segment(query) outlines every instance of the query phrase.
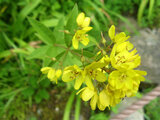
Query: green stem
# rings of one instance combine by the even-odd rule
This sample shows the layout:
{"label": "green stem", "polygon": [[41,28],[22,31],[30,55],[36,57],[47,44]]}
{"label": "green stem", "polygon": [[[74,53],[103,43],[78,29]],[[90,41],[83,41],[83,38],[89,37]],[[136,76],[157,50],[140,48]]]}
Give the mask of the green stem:
{"label": "green stem", "polygon": [[81,105],[81,100],[79,96],[75,97],[78,98],[76,100],[75,113],[75,120],[79,120],[80,113]]}
{"label": "green stem", "polygon": [[142,0],[140,6],[138,10],[138,15],[137,16],[138,20],[138,24],[141,25],[142,18],[144,11],[145,7],[147,6],[148,0]]}
{"label": "green stem", "polygon": [[65,108],[64,113],[63,120],[70,120],[69,115],[70,117],[70,113],[72,106],[72,104],[74,100],[75,95],[75,91],[73,91],[68,100]]}

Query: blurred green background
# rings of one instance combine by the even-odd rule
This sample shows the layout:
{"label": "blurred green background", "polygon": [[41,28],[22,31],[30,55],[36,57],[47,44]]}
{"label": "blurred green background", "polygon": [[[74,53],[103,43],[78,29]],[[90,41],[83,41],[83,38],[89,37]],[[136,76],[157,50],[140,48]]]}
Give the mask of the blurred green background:
{"label": "blurred green background", "polygon": [[[117,112],[118,105],[110,110],[102,112],[98,111],[91,111],[88,103],[81,102],[79,96],[75,96],[71,85],[70,84],[66,84],[60,81],[57,85],[52,83],[46,78],[42,77],[40,70],[42,66],[42,60],[36,58],[40,57],[32,54],[34,50],[40,47],[44,44],[37,36],[34,29],[30,24],[27,17],[35,19],[53,31],[63,16],[68,19],[68,15],[77,2],[79,12],[84,11],[86,15],[91,17],[91,25],[94,29],[90,34],[100,39],[100,34],[96,33],[102,31],[106,35],[109,27],[113,24],[117,26],[118,31],[124,31],[128,34],[134,35],[138,34],[139,29],[146,28],[160,28],[160,0],[103,0],[56,0],[0,0],[0,120],[55,120],[53,119],[62,120],[60,119],[69,120],[69,115],[71,120],[78,120],[79,116],[83,120],[101,120],[108,119],[111,112]],[[160,99],[157,98],[145,107],[145,120],[159,120],[160,107],[156,107],[159,105]],[[149,91],[154,87],[151,85],[145,89]],[[143,95],[144,91],[138,94]],[[63,109],[65,105],[67,109]],[[74,106],[71,105],[75,102]],[[30,57],[31,53],[33,57]]]}

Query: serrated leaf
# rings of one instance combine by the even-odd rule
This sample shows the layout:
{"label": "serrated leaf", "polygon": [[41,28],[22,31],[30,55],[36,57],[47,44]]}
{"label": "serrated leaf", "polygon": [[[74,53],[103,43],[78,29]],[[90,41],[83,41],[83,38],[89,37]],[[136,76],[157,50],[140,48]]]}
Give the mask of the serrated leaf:
{"label": "serrated leaf", "polygon": [[[86,50],[83,50],[83,55],[89,58],[94,57],[96,55],[94,53]],[[75,50],[73,51],[79,53],[77,54],[82,54],[82,51],[80,50]]]}
{"label": "serrated leaf", "polygon": [[[48,66],[52,61],[51,57],[52,59],[54,57],[55,59],[57,55],[64,51],[64,49],[59,47],[52,47],[51,45],[51,47],[47,49],[45,56],[43,56],[43,66]],[[57,61],[56,60],[56,62],[57,62]]]}
{"label": "serrated leaf", "polygon": [[39,95],[40,94],[36,94],[34,98],[36,102],[36,103],[40,103],[42,99]]}
{"label": "serrated leaf", "polygon": [[41,37],[43,42],[47,44],[47,45],[51,45],[55,43],[56,42],[56,38],[54,36],[53,32],[41,23],[36,20],[32,19],[33,18],[28,18],[28,19],[30,23],[36,31]]}
{"label": "serrated leaf", "polygon": [[26,88],[28,89],[23,90],[22,94],[23,94],[25,98],[27,98],[33,95],[34,93],[34,89],[31,87]]}
{"label": "serrated leaf", "polygon": [[72,46],[71,45],[72,39],[73,36],[71,35],[75,33],[74,32],[77,26],[76,22],[76,18],[78,15],[78,7],[76,3],[75,5],[71,12],[66,25],[65,29],[69,31],[71,34],[65,34],[65,42],[68,47]]}
{"label": "serrated leaf", "polygon": [[39,97],[41,97],[41,99],[47,99],[45,100],[49,99],[49,95],[47,91],[44,89],[40,89],[37,94],[38,94]]}
{"label": "serrated leaf", "polygon": [[33,59],[37,58],[41,59],[45,57],[44,56],[47,51],[51,46],[46,46],[48,45],[44,46],[43,46],[34,50],[27,58],[29,59]]}
{"label": "serrated leaf", "polygon": [[32,77],[29,79],[29,83],[33,88],[37,88],[38,86],[37,82],[37,78],[36,77]]}
{"label": "serrated leaf", "polygon": [[80,59],[76,59],[78,58],[76,57],[72,54],[69,52],[66,56],[66,57],[63,62],[63,64],[64,66],[75,65],[75,64],[79,66],[83,65],[82,64]]}
{"label": "serrated leaf", "polygon": [[33,8],[35,8],[40,4],[41,0],[33,0],[29,3],[27,4],[29,5],[27,5],[23,8],[19,14],[19,18],[22,20],[30,13],[35,9]]}
{"label": "serrated leaf", "polygon": [[64,38],[64,30],[63,32],[64,28],[64,17],[63,17],[59,20],[58,24],[54,29],[54,35],[55,35],[57,40],[56,43],[59,44],[64,44],[65,43]]}
{"label": "serrated leaf", "polygon": [[41,81],[40,84],[43,88],[45,88],[49,86],[50,85],[50,81],[47,79],[45,79]]}

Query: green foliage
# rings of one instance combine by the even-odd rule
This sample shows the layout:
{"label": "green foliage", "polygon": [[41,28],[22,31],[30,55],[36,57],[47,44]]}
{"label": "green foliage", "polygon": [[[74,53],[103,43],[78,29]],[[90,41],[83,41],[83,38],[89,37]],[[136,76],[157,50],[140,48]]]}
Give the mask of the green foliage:
{"label": "green foliage", "polygon": [[52,32],[52,31],[49,30],[49,29],[39,22],[31,18],[28,19],[31,24],[33,27],[38,33],[38,35],[37,35],[42,41],[48,45],[53,45],[56,41],[56,40]]}
{"label": "green foliage", "polygon": [[[106,31],[111,24],[118,24],[119,20],[130,26],[136,32],[135,28],[133,26],[125,16],[131,16],[135,18],[138,14],[138,19],[140,26],[147,27],[160,26],[159,18],[160,20],[160,4],[159,0],[150,0],[141,7],[140,3],[142,4],[141,0],[129,0],[125,1],[117,0],[106,0],[103,5],[99,0],[80,0],[82,1],[74,0],[49,0],[44,2],[43,0],[1,0],[0,3],[0,69],[0,116],[6,120],[22,120],[26,119],[25,113],[29,110],[33,103],[40,104],[44,100],[49,100],[49,92],[52,86],[48,79],[44,79],[40,74],[40,68],[43,66],[63,67],[67,65],[76,64],[80,65],[81,56],[83,55],[86,60],[91,60],[97,51],[95,47],[101,41],[101,35],[97,31],[103,30],[102,32]],[[79,12],[84,11],[87,16],[91,16],[93,26],[94,30],[89,33],[90,41],[91,39],[90,46],[80,46],[80,50],[73,50],[71,45],[73,34],[77,26],[75,20]],[[91,116],[90,120],[96,120],[107,119],[106,115],[102,113],[103,114],[95,114]],[[76,119],[78,119],[80,108],[80,102],[77,97],[76,110]],[[66,105],[66,110],[71,109],[71,104],[74,98],[69,98],[68,107]],[[153,120],[156,112],[151,114],[147,113],[150,117],[151,115]],[[69,111],[64,114],[69,120]],[[30,120],[35,120],[35,117],[31,117]],[[104,14],[104,10],[108,15]],[[61,86],[65,86],[62,82]],[[97,39],[94,39],[95,35]],[[139,9],[140,12],[136,11]],[[60,86],[60,84],[56,85]]]}
{"label": "green foliage", "polygon": [[78,7],[79,6],[75,5],[72,11],[69,16],[65,29],[71,33],[65,34],[65,42],[68,47],[72,46],[71,45],[71,42],[72,38],[71,34],[74,34],[75,29],[76,31],[77,24],[76,26],[76,21],[75,21],[78,14]]}
{"label": "green foliage", "polygon": [[91,116],[89,120],[109,120],[109,116],[108,118],[106,114],[102,112],[102,113],[95,114]]}
{"label": "green foliage", "polygon": [[153,100],[147,105],[145,107],[145,116],[146,120],[159,120],[160,106],[159,102],[160,104],[160,98],[159,97]]}

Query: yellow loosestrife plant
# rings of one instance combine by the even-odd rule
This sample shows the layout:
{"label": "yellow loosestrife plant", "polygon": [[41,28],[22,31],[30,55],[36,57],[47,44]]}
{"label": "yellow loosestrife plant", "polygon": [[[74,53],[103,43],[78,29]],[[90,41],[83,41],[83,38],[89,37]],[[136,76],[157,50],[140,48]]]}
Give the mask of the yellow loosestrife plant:
{"label": "yellow loosestrife plant", "polygon": [[[83,101],[90,101],[90,105],[92,110],[94,110],[98,107],[102,111],[106,109],[106,107],[110,107],[114,106],[120,102],[124,97],[130,97],[134,96],[137,92],[141,81],[145,80],[144,76],[147,74],[145,71],[135,70],[141,63],[141,58],[137,52],[137,51],[133,44],[129,42],[130,35],[129,37],[123,32],[116,34],[114,25],[112,25],[108,31],[108,35],[111,41],[111,44],[103,48],[98,45],[99,51],[93,58],[92,61],[88,61],[82,54],[83,60],[81,60],[83,66],[73,65],[67,66],[63,69],[55,69],[51,67],[45,67],[41,69],[42,74],[47,74],[49,80],[57,83],[62,73],[62,81],[67,82],[74,81],[74,89],[78,90],[77,92],[81,97]],[[84,13],[80,13],[77,17],[76,22],[78,27],[75,31],[74,35],[72,37],[72,44],[73,48],[77,50],[79,47],[79,43],[81,43],[86,47],[89,43],[89,39],[86,33],[93,29],[89,26],[91,20],[88,16],[87,18]],[[107,43],[102,35],[103,44]],[[83,64],[84,61],[87,61],[88,64]]]}

